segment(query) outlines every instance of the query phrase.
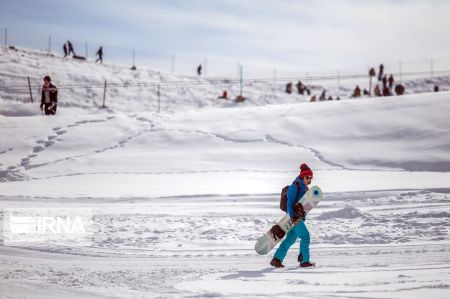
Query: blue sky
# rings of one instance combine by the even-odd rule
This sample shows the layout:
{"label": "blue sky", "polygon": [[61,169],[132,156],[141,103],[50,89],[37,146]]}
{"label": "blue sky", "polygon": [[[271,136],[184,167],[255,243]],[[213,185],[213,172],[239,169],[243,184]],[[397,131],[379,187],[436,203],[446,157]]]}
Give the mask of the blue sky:
{"label": "blue sky", "polygon": [[450,1],[386,1],[341,0],[329,1],[259,0],[252,1],[186,0],[151,1],[85,0],[43,0],[39,1],[23,0],[0,0],[0,24],[2,28],[2,44],[4,27],[8,28],[9,44],[35,48],[48,48],[48,35],[52,35],[52,51],[61,52],[62,43],[68,39],[74,42],[77,51],[84,56],[86,40],[91,58],[100,44],[104,46],[106,60],[130,65],[132,49],[136,50],[136,64],[158,69],[171,71],[172,54],[175,56],[175,71],[185,73],[207,60],[207,68],[210,74],[235,74],[238,61],[248,68],[266,75],[274,70],[290,72],[345,70],[363,70],[370,65],[376,65],[380,62],[393,65],[402,60],[405,64],[433,59],[446,59],[450,57]]}

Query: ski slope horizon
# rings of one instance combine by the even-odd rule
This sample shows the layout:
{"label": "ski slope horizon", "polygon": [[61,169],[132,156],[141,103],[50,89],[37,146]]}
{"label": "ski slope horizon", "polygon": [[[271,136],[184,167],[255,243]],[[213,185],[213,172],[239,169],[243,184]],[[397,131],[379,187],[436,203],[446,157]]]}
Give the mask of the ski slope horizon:
{"label": "ski slope horizon", "polygon": [[[36,112],[38,104],[29,104],[27,92],[17,95],[0,91],[0,226],[3,233],[9,209],[89,209],[92,213],[90,244],[75,241],[67,244],[11,244],[10,235],[0,233],[0,298],[268,298],[446,298],[450,285],[450,117],[450,91],[426,92],[436,82],[448,87],[448,76],[409,82],[417,92],[401,96],[309,103],[306,97],[285,94],[281,86],[254,85],[249,91],[249,101],[241,104],[217,102],[215,87],[207,86],[200,92],[179,88],[167,93],[161,114],[155,111],[154,92],[143,87],[116,92],[107,103],[108,109],[98,108],[99,89],[84,95],[64,88],[57,116],[45,117]],[[279,192],[298,175],[298,167],[305,161],[314,172],[313,184],[322,187],[324,199],[308,216],[307,224],[311,234],[311,256],[318,266],[306,271],[297,267],[298,242],[285,259],[286,268],[273,270],[269,265],[272,255],[258,256],[253,249],[256,239],[283,215],[279,208]],[[20,50],[0,56],[1,83],[7,85],[32,73],[35,86],[44,72],[42,62],[54,61],[60,75],[79,84],[116,76],[118,84],[130,80],[130,71],[116,66],[85,64],[54,57],[43,58],[37,53]],[[135,82],[165,76],[149,70],[136,72]],[[138,99],[144,96],[154,99],[141,106]]]}

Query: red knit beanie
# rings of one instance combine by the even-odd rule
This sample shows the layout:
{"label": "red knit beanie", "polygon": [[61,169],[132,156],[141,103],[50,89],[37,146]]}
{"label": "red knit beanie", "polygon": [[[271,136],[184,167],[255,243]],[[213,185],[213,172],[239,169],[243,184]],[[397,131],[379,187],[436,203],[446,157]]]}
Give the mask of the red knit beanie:
{"label": "red knit beanie", "polygon": [[300,169],[300,178],[304,178],[306,176],[311,176],[311,177],[313,176],[313,172],[312,171],[308,166],[306,163],[302,163],[304,164],[301,164]]}

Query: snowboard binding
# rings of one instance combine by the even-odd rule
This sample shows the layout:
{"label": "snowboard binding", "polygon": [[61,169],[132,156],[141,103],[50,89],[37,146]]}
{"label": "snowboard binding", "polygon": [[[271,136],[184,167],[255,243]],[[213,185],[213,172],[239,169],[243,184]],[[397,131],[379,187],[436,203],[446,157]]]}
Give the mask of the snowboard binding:
{"label": "snowboard binding", "polygon": [[284,230],[278,225],[274,225],[270,230],[270,232],[274,237],[277,240],[281,240],[285,235],[286,234]]}

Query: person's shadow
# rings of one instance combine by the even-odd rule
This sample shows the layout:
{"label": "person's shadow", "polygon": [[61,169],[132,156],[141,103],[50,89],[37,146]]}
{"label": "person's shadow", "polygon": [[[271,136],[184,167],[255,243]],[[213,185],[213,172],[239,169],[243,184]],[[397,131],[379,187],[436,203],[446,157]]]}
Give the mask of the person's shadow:
{"label": "person's shadow", "polygon": [[233,274],[226,275],[221,277],[221,279],[228,280],[232,280],[242,278],[257,278],[264,277],[266,272],[267,273],[273,272],[274,268],[267,268],[260,271],[238,271],[237,273]]}

